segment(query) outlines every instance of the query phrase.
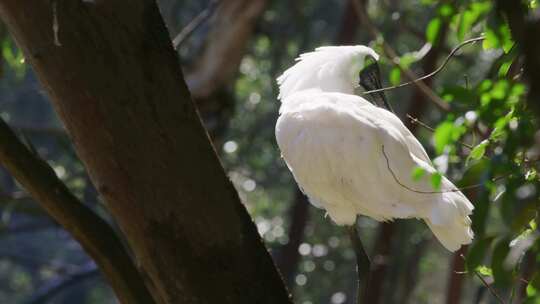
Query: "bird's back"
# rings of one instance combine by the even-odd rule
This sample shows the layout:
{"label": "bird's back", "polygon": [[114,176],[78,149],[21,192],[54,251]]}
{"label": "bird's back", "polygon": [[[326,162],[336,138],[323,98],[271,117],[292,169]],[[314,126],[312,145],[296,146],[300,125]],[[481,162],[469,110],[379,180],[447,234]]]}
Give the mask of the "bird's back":
{"label": "bird's back", "polygon": [[[427,193],[434,192],[428,178],[414,182],[411,177],[412,170],[418,166],[429,172],[435,171],[424,149],[395,115],[385,110],[374,106],[364,99],[354,95],[328,92],[317,90],[306,90],[294,94],[283,100],[279,118],[276,127],[276,136],[282,155],[298,183],[314,205],[326,209],[331,218],[338,224],[349,225],[353,223],[357,214],[367,215],[377,220],[414,217],[434,220],[427,223],[431,227],[434,221],[441,223],[451,222],[456,218],[464,218],[471,212],[472,206],[461,193]],[[453,248],[456,242],[465,243],[467,237],[456,237],[454,243],[444,245]],[[442,189],[456,189],[448,180],[444,179]],[[469,227],[466,219],[462,226]]]}

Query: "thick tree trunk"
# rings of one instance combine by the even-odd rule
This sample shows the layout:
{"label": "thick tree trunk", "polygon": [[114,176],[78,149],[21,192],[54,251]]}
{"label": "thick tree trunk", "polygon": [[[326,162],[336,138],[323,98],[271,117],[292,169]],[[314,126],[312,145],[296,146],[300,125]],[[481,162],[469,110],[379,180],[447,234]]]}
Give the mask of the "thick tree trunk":
{"label": "thick tree trunk", "polygon": [[124,233],[142,273],[147,276],[157,302],[165,303],[290,303],[289,297],[267,251],[261,242],[255,227],[219,163],[192,103],[169,38],[154,1],[146,0],[130,1],[128,6],[122,1],[1,0],[0,15],[31,63],[71,136],[81,159],[86,166],[93,182]]}

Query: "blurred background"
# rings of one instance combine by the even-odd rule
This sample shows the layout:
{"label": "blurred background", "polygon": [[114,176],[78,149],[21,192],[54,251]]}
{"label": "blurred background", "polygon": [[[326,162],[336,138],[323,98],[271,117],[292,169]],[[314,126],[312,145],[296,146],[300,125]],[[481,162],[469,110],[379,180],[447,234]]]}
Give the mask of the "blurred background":
{"label": "blurred background", "polygon": [[[537,223],[539,179],[536,174],[539,142],[537,117],[527,108],[524,98],[527,88],[521,77],[523,63],[504,19],[498,15],[492,1],[379,0],[375,1],[332,0],[304,0],[286,1],[246,0],[198,1],[158,0],[160,8],[183,67],[186,81],[225,169],[239,192],[297,304],[353,303],[356,281],[354,255],[345,230],[334,225],[323,211],[311,207],[300,192],[280,156],[274,137],[274,127],[279,107],[275,78],[293,63],[298,55],[322,45],[347,44],[367,44],[380,53],[383,85],[394,85],[433,71],[441,65],[453,48],[468,39],[485,35],[484,42],[468,44],[455,54],[443,70],[419,87],[413,85],[389,91],[387,97],[398,115],[423,143],[440,171],[463,187],[480,184],[465,191],[476,207],[473,219],[476,238],[472,245],[453,254],[444,249],[421,222],[412,219],[380,224],[367,218],[360,219],[360,232],[374,265],[370,303],[500,303],[494,292],[507,303],[540,303],[540,278],[535,279],[540,260]],[[114,295],[94,264],[77,243],[36,204],[0,166],[0,303],[117,303]],[[57,174],[82,201],[106,219],[111,220],[75,152],[69,139],[29,66],[2,24],[0,28],[1,57],[0,74],[0,114],[55,170]],[[440,180],[440,174],[431,177],[435,188]],[[536,1],[527,1],[530,10],[536,10]],[[425,124],[413,123],[407,114]],[[413,177],[427,173],[415,170]]]}

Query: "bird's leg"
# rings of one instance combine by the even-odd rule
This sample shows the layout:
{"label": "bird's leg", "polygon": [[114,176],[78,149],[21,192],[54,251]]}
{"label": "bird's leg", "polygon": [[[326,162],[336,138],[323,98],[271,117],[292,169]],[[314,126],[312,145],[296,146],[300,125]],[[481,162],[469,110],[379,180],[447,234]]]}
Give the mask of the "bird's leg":
{"label": "bird's leg", "polygon": [[351,242],[356,255],[357,269],[357,280],[358,278],[357,287],[357,304],[365,303],[366,296],[368,292],[369,283],[371,271],[371,262],[369,257],[367,254],[359,236],[358,232],[356,228],[356,220],[354,225],[348,227],[348,231]]}

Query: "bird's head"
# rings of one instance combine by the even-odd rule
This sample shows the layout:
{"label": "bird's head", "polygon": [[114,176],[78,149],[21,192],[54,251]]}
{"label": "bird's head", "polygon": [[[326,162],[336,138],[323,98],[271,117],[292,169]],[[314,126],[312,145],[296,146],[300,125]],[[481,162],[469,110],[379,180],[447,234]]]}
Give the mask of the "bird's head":
{"label": "bird's head", "polygon": [[[329,46],[317,48],[314,52],[304,53],[299,56],[295,65],[288,69],[277,79],[280,91],[278,98],[283,101],[288,96],[299,91],[309,89],[319,89],[323,91],[352,94],[356,88],[360,87],[366,91],[381,88],[379,69],[377,63],[379,56],[374,50],[366,46],[360,45],[355,46]],[[374,101],[379,104],[386,101],[382,93],[374,96]]]}

